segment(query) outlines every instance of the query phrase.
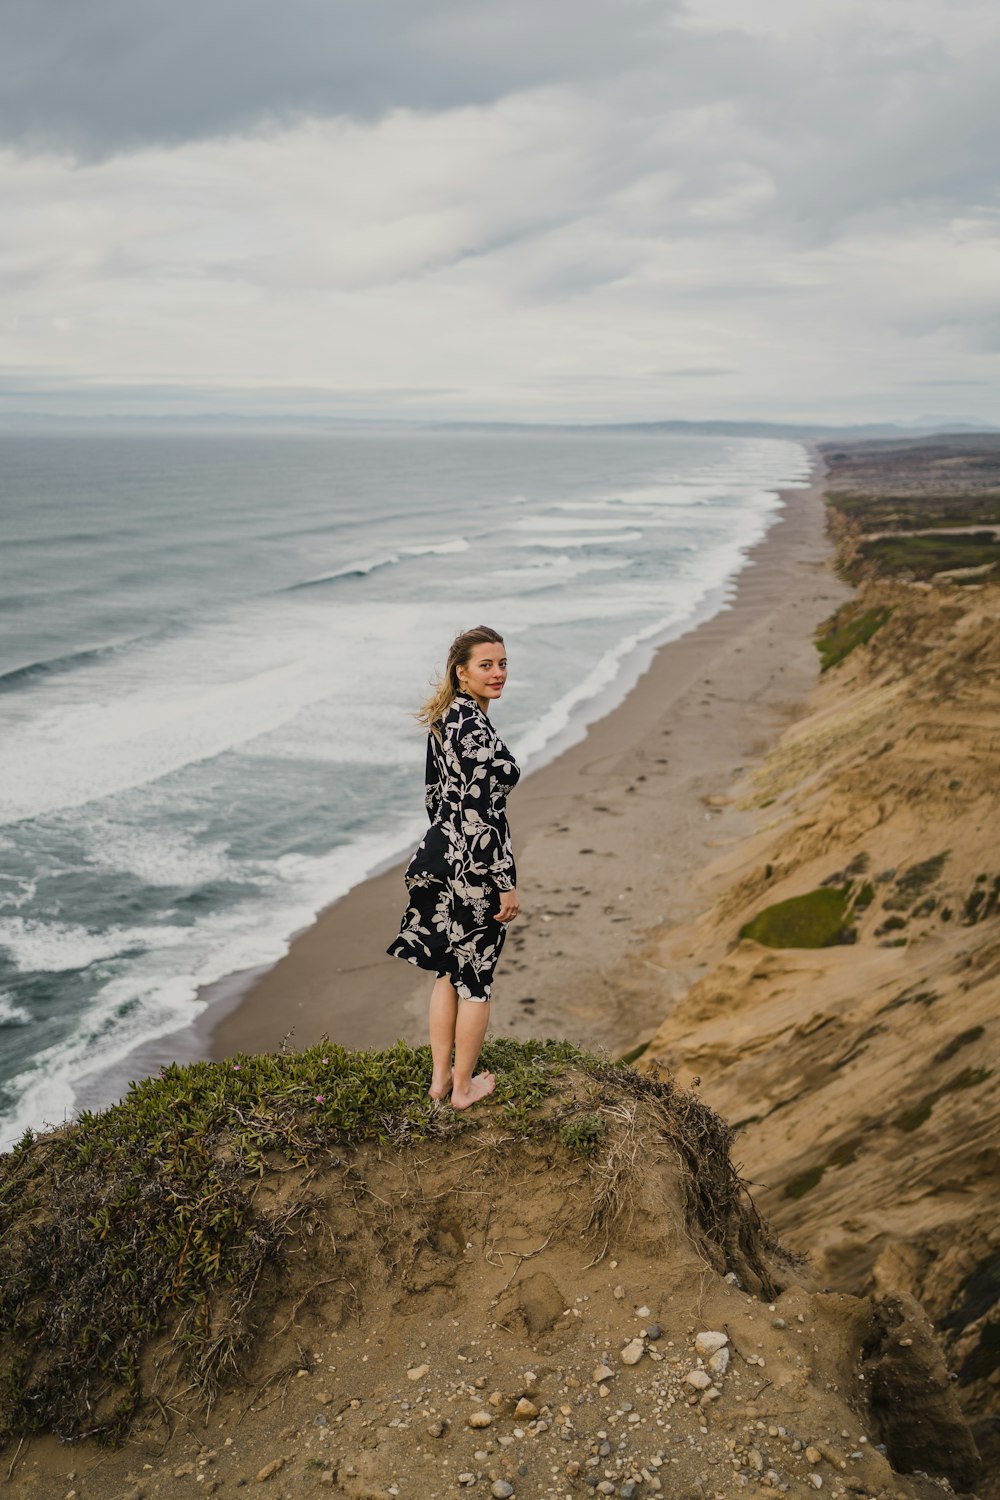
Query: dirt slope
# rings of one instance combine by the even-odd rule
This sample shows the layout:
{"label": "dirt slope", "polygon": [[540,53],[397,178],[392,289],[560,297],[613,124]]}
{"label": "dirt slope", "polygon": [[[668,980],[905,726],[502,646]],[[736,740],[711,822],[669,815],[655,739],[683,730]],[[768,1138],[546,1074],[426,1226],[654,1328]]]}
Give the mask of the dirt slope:
{"label": "dirt slope", "polygon": [[[856,613],[891,610],[887,622],[819,680],[809,707],[754,776],[729,792],[761,813],[757,833],[724,855],[709,874],[723,892],[696,922],[650,944],[644,957],[662,967],[701,951],[722,955],[670,1012],[637,1066],[659,1076],[700,1077],[699,1094],[742,1131],[736,1150],[763,1213],[789,1245],[810,1255],[819,1284],[857,1293],[917,1297],[944,1336],[953,1380],[995,1477],[1000,1471],[996,1437],[1000,1272],[996,1194],[1000,1113],[1000,841],[1000,591],[872,580],[859,590]],[[797,896],[848,891],[842,940],[823,947],[773,947],[739,932],[768,908]],[[996,1477],[984,1481],[984,1494],[1000,1494]]]}
{"label": "dirt slope", "polygon": [[972,1482],[975,1454],[925,1318],[907,1299],[871,1299],[818,1290],[767,1235],[727,1162],[727,1129],[690,1095],[620,1069],[615,1076],[569,1070],[540,1113],[540,1127],[527,1136],[505,1127],[499,1109],[489,1104],[462,1135],[388,1147],[369,1142],[262,1177],[253,1200],[257,1215],[296,1213],[295,1231],[259,1285],[253,1308],[254,1335],[239,1379],[227,1375],[206,1418],[174,1346],[162,1340],[148,1351],[143,1376],[148,1398],[133,1437],[117,1452],[38,1436],[3,1452],[4,1494],[83,1500],[229,1493],[249,1483],[286,1498],[332,1492],[359,1497],[449,1496],[464,1489],[494,1496],[656,1495],[714,1500],[773,1491],[793,1496],[940,1497],[949,1487],[894,1467],[947,1469],[960,1487]]}

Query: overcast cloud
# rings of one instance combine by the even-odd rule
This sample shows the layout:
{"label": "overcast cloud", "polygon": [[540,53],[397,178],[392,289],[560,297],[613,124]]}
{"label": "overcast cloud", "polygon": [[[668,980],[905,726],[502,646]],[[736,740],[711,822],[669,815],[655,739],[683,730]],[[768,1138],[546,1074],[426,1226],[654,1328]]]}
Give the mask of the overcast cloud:
{"label": "overcast cloud", "polygon": [[819,0],[453,0],[172,0],[22,0],[0,5],[0,288],[0,411],[286,412],[550,420],[755,417],[770,420],[995,419],[1000,332],[1000,196],[997,163],[1000,21],[985,2],[883,0],[876,14]]}

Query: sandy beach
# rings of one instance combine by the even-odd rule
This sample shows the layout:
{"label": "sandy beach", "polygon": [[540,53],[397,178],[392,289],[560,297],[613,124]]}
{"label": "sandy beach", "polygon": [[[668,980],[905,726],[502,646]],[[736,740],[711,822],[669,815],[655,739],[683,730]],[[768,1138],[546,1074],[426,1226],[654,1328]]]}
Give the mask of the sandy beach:
{"label": "sandy beach", "polygon": [[[645,943],[696,914],[712,896],[699,879],[717,851],[749,832],[753,817],[729,802],[730,785],[765,753],[800,710],[819,673],[811,632],[852,592],[834,576],[820,483],[822,465],[816,453],[811,486],[782,492],[784,507],[735,580],[733,601],[710,619],[663,646],[621,704],[589,727],[583,739],[523,779],[509,806],[523,905],[497,970],[490,1033],[567,1038],[587,1047],[621,1053],[656,1030],[668,1009],[714,958],[704,953],[665,972],[642,955]],[[287,955],[234,999],[234,986],[218,988],[200,1023],[194,1052],[212,1058],[279,1048],[288,1033],[291,1047],[307,1046],[325,1035],[348,1047],[383,1047],[400,1038],[414,1045],[424,1040],[429,976],[384,954],[405,903],[401,862],[357,886],[294,939]]]}

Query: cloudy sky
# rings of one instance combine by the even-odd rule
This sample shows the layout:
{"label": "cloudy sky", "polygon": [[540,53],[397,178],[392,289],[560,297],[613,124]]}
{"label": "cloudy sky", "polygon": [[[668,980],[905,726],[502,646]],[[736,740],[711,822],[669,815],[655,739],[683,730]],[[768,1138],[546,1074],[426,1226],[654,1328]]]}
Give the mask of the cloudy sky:
{"label": "cloudy sky", "polygon": [[0,0],[0,412],[251,412],[518,420],[762,419],[826,422],[933,418],[996,422],[1000,355],[1000,12],[991,0],[880,0],[876,8],[832,0],[156,0]]}

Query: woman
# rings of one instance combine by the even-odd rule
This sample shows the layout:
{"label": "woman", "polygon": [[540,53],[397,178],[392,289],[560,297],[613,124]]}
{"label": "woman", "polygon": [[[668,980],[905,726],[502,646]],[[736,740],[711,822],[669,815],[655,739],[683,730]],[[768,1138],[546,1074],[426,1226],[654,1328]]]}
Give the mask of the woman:
{"label": "woman", "polygon": [[515,867],[505,809],[506,797],[519,780],[520,769],[488,719],[489,704],[501,696],[508,672],[503,639],[490,627],[481,626],[459,634],[451,645],[444,678],[417,716],[428,728],[425,800],[431,825],[404,873],[409,899],[398,936],[387,952],[437,974],[428,1009],[433,1068],[430,1096],[441,1101],[448,1093],[454,1108],[465,1109],[493,1091],[496,1076],[486,1070],[472,1076],[487,1029],[493,972],[506,937],[506,926],[519,912]]}

